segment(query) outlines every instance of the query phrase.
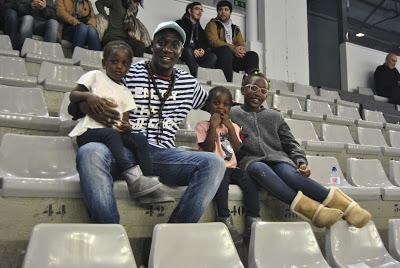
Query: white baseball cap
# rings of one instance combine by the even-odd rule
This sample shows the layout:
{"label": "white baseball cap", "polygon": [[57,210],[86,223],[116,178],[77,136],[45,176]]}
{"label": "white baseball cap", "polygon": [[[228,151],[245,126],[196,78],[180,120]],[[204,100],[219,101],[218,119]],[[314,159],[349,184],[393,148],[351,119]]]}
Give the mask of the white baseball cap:
{"label": "white baseball cap", "polygon": [[154,32],[153,37],[158,33],[163,30],[168,29],[174,30],[174,31],[178,32],[181,37],[183,42],[185,42],[186,38],[186,34],[184,30],[174,21],[169,21],[165,22],[161,22],[156,28]]}

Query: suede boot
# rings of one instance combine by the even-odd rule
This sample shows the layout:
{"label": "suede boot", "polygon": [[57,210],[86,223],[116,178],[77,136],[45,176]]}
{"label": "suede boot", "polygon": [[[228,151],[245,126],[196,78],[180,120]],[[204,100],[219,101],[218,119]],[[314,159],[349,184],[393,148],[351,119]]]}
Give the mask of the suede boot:
{"label": "suede boot", "polygon": [[216,220],[217,222],[221,222],[225,224],[227,227],[234,243],[235,244],[242,244],[243,242],[243,238],[239,233],[234,225],[233,220],[231,216],[227,217],[217,217]]}
{"label": "suede boot", "polygon": [[343,214],[341,210],[333,208],[327,208],[318,202],[306,196],[300,191],[299,191],[293,201],[290,207],[291,211],[302,218],[308,220],[317,227],[328,227],[332,225],[342,218]]}
{"label": "suede boot", "polygon": [[126,180],[129,192],[132,198],[140,197],[148,194],[160,188],[161,184],[158,179],[158,177],[144,176],[139,166],[137,165],[127,170],[122,173],[123,178]]}
{"label": "suede boot", "polygon": [[362,228],[364,226],[368,223],[372,216],[368,211],[360,207],[359,204],[352,199],[338,188],[336,187],[332,187],[327,197],[323,202],[326,207],[338,209],[344,212],[343,218],[350,224],[358,228]]}

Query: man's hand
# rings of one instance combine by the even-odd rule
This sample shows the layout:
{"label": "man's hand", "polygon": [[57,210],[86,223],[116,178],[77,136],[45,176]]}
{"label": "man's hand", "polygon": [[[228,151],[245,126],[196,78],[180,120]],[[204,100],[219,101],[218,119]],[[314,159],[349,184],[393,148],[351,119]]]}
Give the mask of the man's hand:
{"label": "man's hand", "polygon": [[246,53],[246,49],[242,46],[239,46],[235,47],[234,51],[234,55],[239,58],[243,58],[244,57]]}
{"label": "man's hand", "polygon": [[132,39],[136,39],[134,35],[134,31],[128,31],[128,36],[132,38]]}
{"label": "man's hand", "polygon": [[103,98],[99,98],[101,99],[101,109],[97,110],[97,112],[95,112],[90,107],[89,109],[89,105],[88,101],[85,102],[88,108],[87,114],[93,119],[98,122],[109,127],[112,127],[120,118],[119,112],[114,109],[118,105],[113,102]]}
{"label": "man's hand", "polygon": [[309,177],[311,173],[310,169],[308,168],[307,164],[303,163],[301,163],[298,168],[297,170],[304,176]]}
{"label": "man's hand", "polygon": [[46,0],[33,0],[31,4],[33,9],[44,9],[46,6]]}
{"label": "man's hand", "polygon": [[215,113],[211,116],[210,121],[210,125],[211,127],[216,128],[220,126],[222,122],[221,115],[219,113]]}
{"label": "man's hand", "polygon": [[196,49],[195,48],[194,53],[195,58],[198,58],[204,56],[205,52],[202,48],[198,48],[200,49]]}
{"label": "man's hand", "polygon": [[118,131],[124,133],[124,132],[128,132],[132,131],[132,127],[129,122],[125,121],[119,121],[114,125],[117,130]]}

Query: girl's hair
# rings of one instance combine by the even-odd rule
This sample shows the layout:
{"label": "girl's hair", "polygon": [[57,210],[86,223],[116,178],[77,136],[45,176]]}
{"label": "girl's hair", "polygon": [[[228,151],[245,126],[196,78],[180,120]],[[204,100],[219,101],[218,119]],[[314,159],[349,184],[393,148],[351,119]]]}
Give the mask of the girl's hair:
{"label": "girl's hair", "polygon": [[127,54],[128,54],[129,60],[132,60],[133,54],[132,48],[125,42],[120,40],[115,40],[117,41],[112,41],[106,44],[106,45],[103,50],[103,59],[106,60],[117,50],[120,49],[126,50]]}
{"label": "girl's hair", "polygon": [[266,76],[257,69],[255,69],[251,71],[243,76],[242,82],[242,86],[244,86],[250,83],[251,79],[254,77],[259,77],[265,79],[269,84],[269,82]]}
{"label": "girl's hair", "polygon": [[234,104],[232,95],[229,89],[225,87],[221,86],[215,86],[217,87],[213,87],[209,92],[209,95],[206,101],[204,108],[208,113],[208,105],[219,95],[224,94],[228,96],[231,101],[231,106],[235,105]]}

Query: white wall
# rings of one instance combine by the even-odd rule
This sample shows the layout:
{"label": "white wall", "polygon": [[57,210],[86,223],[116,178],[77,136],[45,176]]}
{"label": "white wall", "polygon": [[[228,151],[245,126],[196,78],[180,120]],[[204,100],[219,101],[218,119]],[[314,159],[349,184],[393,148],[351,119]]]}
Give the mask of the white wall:
{"label": "white wall", "polygon": [[351,91],[359,86],[373,88],[374,86],[373,74],[377,66],[383,64],[385,60],[387,53],[346,42],[340,45],[340,55],[341,77],[341,86],[342,90]]}
{"label": "white wall", "polygon": [[309,85],[309,68],[308,45],[307,10],[307,0],[266,0],[261,2],[260,7],[261,9],[259,21],[261,25],[265,25],[261,32],[261,40],[264,44],[265,63],[266,67],[266,73],[269,78],[282,80],[290,82],[296,82]]}

